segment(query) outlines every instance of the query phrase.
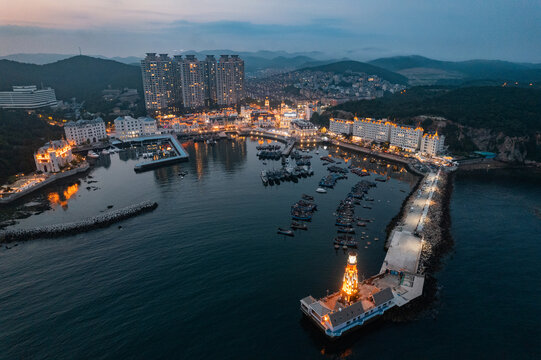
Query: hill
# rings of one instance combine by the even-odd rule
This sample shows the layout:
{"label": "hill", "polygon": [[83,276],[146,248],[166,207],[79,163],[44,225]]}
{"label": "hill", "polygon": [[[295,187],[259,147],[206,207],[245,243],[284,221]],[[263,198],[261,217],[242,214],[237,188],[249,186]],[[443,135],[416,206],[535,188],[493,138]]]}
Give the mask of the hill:
{"label": "hill", "polygon": [[142,94],[142,83],[140,67],[123,64],[115,61],[101,59],[85,56],[75,56],[70,58],[43,65],[26,64],[8,60],[0,60],[0,90],[11,90],[11,85],[28,85],[49,86],[55,89],[57,98],[65,100],[75,97],[81,100],[91,98],[109,86],[113,88],[136,88]]}
{"label": "hill", "polygon": [[426,128],[437,129],[432,121],[422,116],[442,117],[448,120],[440,130],[447,138],[446,142],[452,151],[465,152],[478,149],[503,153],[503,146],[511,147],[513,153],[504,155],[508,159],[528,159],[541,161],[541,89],[486,86],[453,88],[447,87],[412,87],[404,93],[389,95],[373,100],[352,101],[339,105],[320,115],[315,115],[313,121],[327,127],[329,118],[334,112],[343,111],[365,117],[397,119],[398,122],[409,124],[419,124]]}
{"label": "hill", "polygon": [[401,84],[408,84],[408,79],[404,76],[396,73],[377,66],[362,62],[346,60],[348,61],[341,61],[328,64],[300,69],[299,71],[307,70],[314,71],[331,72],[339,74],[347,72],[352,72],[365,73],[371,75],[376,75],[379,77],[392,83]]}
{"label": "hill", "polygon": [[64,133],[63,128],[50,125],[41,119],[35,114],[28,114],[23,111],[12,111],[0,110],[0,125],[2,129],[0,132],[0,185],[10,176],[20,172],[28,173],[35,170],[33,155],[36,150],[50,140],[60,139]]}
{"label": "hill", "polygon": [[530,82],[541,81],[541,71],[539,64],[521,63],[515,63],[506,61],[494,60],[475,60],[452,62],[454,61],[442,61],[414,55],[415,56],[400,56],[377,59],[369,62],[370,64],[384,68],[391,71],[395,71],[408,77],[412,83],[425,84],[446,83],[453,83],[457,84],[474,80],[488,80]]}
{"label": "hill", "polygon": [[[4,56],[0,56],[0,60],[9,60],[18,62],[31,64],[42,65],[47,64],[77,56],[76,54],[66,54],[44,53],[18,53]],[[109,60],[112,60],[126,64],[138,64],[141,59],[137,57],[133,56],[125,57],[107,57],[100,55],[90,55],[91,57]]]}

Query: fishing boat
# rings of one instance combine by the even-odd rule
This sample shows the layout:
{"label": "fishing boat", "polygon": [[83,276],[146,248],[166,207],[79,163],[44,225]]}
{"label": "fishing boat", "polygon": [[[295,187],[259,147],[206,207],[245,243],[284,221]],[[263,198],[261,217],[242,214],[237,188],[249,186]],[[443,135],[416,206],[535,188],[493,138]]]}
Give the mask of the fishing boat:
{"label": "fishing boat", "polygon": [[293,237],[294,236],[294,232],[292,230],[288,229],[278,228],[277,233],[280,234]]}
{"label": "fishing boat", "polygon": [[88,157],[96,159],[99,158],[99,155],[93,151],[91,150],[89,151],[88,151],[87,155]]}
{"label": "fishing boat", "polygon": [[347,235],[340,235],[336,237],[335,236],[334,241],[333,241],[335,245],[350,247],[355,248],[358,246],[358,242],[355,240],[353,236]]}
{"label": "fishing boat", "polygon": [[336,230],[340,233],[355,234],[355,229],[352,227],[340,227]]}
{"label": "fishing boat", "polygon": [[314,201],[314,197],[306,194],[302,194],[302,198],[305,200],[310,201]]}
{"label": "fishing boat", "polygon": [[109,155],[110,153],[107,149],[103,149],[101,153],[101,154],[105,155]]}
{"label": "fishing boat", "polygon": [[264,185],[267,186],[269,182],[268,178],[267,177],[266,172],[267,171],[263,170],[261,172],[261,179]]}
{"label": "fishing boat", "polygon": [[291,227],[292,229],[307,230],[308,230],[308,228],[306,224],[297,222],[292,222]]}
{"label": "fishing boat", "polygon": [[293,220],[310,221],[311,221],[312,216],[308,213],[297,211],[292,211],[291,216]]}
{"label": "fishing boat", "polygon": [[362,222],[358,221],[360,222],[357,222],[357,226],[362,227],[366,227],[366,223]]}
{"label": "fishing boat", "polygon": [[318,193],[327,193],[327,190],[326,190],[322,188],[317,188],[315,191]]}

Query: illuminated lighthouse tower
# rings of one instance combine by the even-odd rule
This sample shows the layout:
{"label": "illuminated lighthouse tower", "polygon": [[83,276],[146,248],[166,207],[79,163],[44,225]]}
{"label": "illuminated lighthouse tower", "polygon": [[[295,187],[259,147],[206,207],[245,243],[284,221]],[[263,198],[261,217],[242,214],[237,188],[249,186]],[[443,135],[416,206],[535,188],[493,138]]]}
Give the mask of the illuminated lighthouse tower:
{"label": "illuminated lighthouse tower", "polygon": [[343,300],[349,303],[355,300],[358,292],[358,283],[357,260],[357,254],[354,252],[350,252],[348,255],[348,259],[344,274],[343,283],[341,291]]}

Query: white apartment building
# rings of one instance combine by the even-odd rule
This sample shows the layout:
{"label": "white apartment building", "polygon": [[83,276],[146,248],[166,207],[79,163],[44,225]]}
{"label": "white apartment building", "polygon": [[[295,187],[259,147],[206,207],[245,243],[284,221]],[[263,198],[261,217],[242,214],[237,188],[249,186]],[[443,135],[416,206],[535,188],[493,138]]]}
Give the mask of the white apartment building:
{"label": "white apartment building", "polygon": [[123,117],[119,117],[114,120],[115,126],[116,137],[121,140],[156,134],[158,132],[157,127],[157,123],[155,119],[148,117],[140,117],[136,119],[130,116],[125,116]]}
{"label": "white apartment building", "polygon": [[353,130],[353,121],[342,119],[337,119],[331,118],[330,121],[329,127],[329,131],[336,134],[341,134],[348,135],[352,134]]}
{"label": "white apartment building", "polygon": [[435,156],[441,154],[444,150],[444,144],[445,136],[441,135],[437,133],[427,133],[422,136],[421,143],[420,152],[431,156]]}
{"label": "white apartment building", "polygon": [[289,129],[291,125],[291,121],[297,119],[297,113],[295,112],[285,112],[281,115],[280,124],[280,128]]}
{"label": "white apartment building", "polygon": [[417,151],[420,147],[421,143],[421,139],[423,135],[423,129],[419,127],[415,128],[406,126],[401,126],[394,124],[391,126],[391,130],[390,143],[391,147],[399,147],[409,151]]}
{"label": "white apartment building", "polygon": [[79,120],[75,122],[71,121],[64,125],[64,128],[67,141],[74,144],[79,145],[86,143],[93,143],[97,142],[102,139],[107,138],[105,124],[102,118],[98,117],[98,118],[91,120]]}
{"label": "white apartment building", "polygon": [[35,162],[37,171],[40,171],[44,173],[53,173],[61,171],[61,169],[70,163],[73,159],[71,147],[67,141],[63,140],[56,140],[47,143],[37,151],[34,155]]}
{"label": "white apartment building", "polygon": [[54,89],[48,88],[38,90],[36,86],[33,85],[29,86],[12,86],[13,91],[0,91],[0,108],[11,109],[35,109],[45,107],[57,106],[57,101]]}
{"label": "white apartment building", "polygon": [[376,120],[371,118],[365,118],[359,119],[355,118],[352,127],[352,134],[354,138],[358,138],[355,140],[363,140],[379,142],[386,142],[390,141],[390,134],[392,123],[388,122],[387,119]]}

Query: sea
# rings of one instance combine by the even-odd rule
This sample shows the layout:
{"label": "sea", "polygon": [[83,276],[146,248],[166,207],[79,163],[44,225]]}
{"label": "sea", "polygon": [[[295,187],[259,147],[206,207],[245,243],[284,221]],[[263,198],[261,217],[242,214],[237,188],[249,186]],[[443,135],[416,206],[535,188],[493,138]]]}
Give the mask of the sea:
{"label": "sea", "polygon": [[[334,211],[360,177],[351,173],[325,194],[315,193],[319,181],[328,171],[319,157],[330,156],[342,167],[352,165],[366,169],[370,175],[361,179],[385,179],[368,193],[375,200],[356,207],[356,215],[373,220],[364,228],[358,228],[358,237],[363,236],[358,249],[359,272],[367,277],[378,273],[384,257],[385,229],[418,179],[401,166],[330,147],[310,147],[300,154],[310,155],[315,176],[265,187],[260,178],[261,169],[280,169],[280,161],[258,160],[256,147],[270,142],[262,139],[232,139],[212,144],[185,142],[191,161],[136,174],[133,169],[140,160],[135,151],[101,156],[87,176],[71,179],[44,189],[9,208],[13,213],[39,202],[49,205],[49,209],[18,221],[14,227],[27,228],[79,220],[146,200],[157,201],[158,209],[101,229],[66,237],[21,242],[0,248],[0,359],[377,359],[541,358],[541,315],[538,265],[541,254],[541,178],[524,171],[456,174],[450,208],[454,246],[436,274],[438,290],[436,300],[409,322],[378,321],[340,341],[329,342],[314,325],[302,316],[298,300],[308,295],[320,297],[340,288],[347,252],[333,247],[332,240],[336,234]],[[277,228],[290,226],[290,207],[305,193],[314,196],[318,207],[306,231],[298,230],[293,238],[277,234]]]}

